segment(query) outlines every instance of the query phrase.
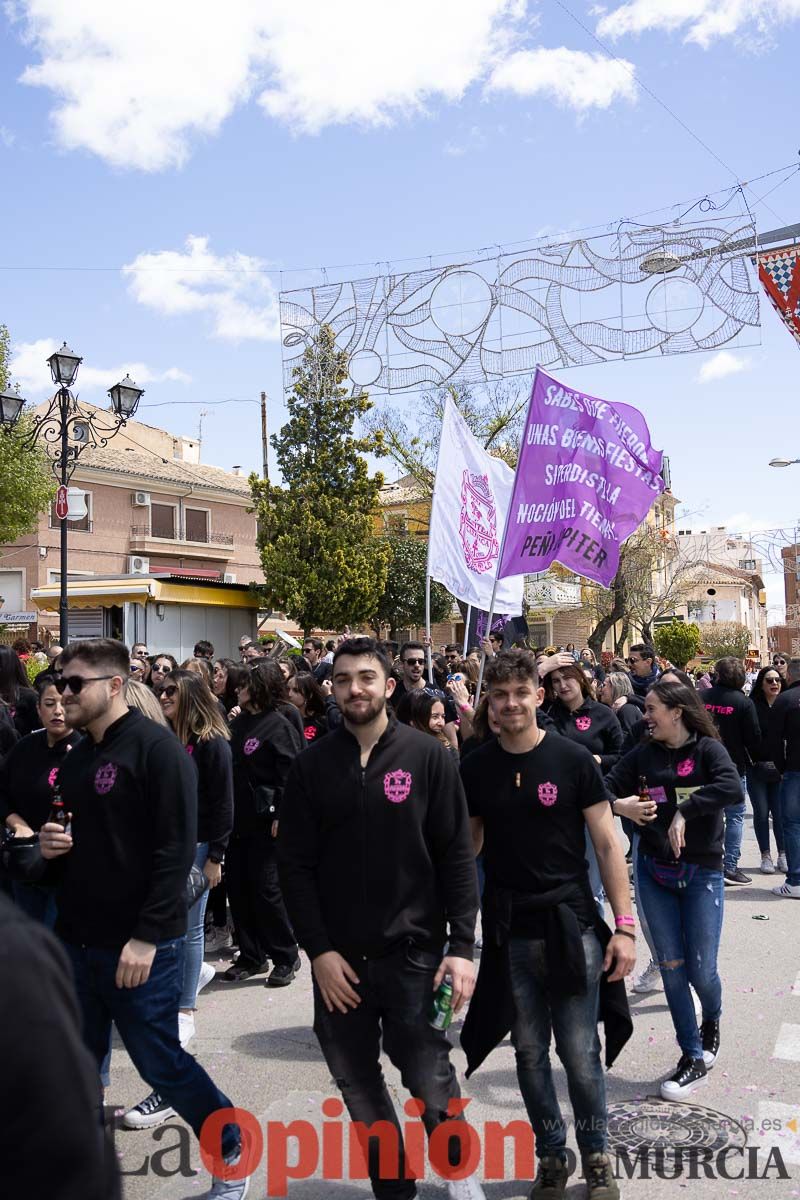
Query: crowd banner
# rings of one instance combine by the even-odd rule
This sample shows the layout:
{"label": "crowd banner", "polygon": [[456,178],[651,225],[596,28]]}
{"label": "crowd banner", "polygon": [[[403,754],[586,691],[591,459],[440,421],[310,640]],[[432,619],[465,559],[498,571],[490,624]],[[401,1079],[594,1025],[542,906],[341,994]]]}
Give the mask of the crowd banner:
{"label": "crowd banner", "polygon": [[[430,521],[427,575],[440,582],[459,600],[478,609],[488,610],[497,573],[501,536],[505,523],[514,480],[513,472],[503,461],[490,455],[472,434],[449,395],[445,403]],[[511,615],[520,615],[523,610],[524,578],[506,580],[498,586],[496,601],[498,610]]]}
{"label": "crowd banner", "polygon": [[[653,449],[644,415],[630,405],[605,401],[566,386],[539,369],[534,379],[497,574],[499,581],[545,570],[556,560],[569,570],[608,588],[618,569],[621,545],[642,523],[654,500],[663,492],[662,453]],[[499,599],[491,608],[504,609]]]}

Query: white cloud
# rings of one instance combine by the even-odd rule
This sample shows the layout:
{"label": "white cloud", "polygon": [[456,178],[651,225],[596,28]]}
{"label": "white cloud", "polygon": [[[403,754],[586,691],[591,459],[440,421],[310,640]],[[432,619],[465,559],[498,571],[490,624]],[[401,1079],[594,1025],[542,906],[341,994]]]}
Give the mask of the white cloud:
{"label": "white cloud", "polygon": [[685,29],[685,40],[707,47],[714,40],[744,31],[753,32],[763,36],[777,25],[800,18],[800,0],[630,0],[600,17],[597,28],[599,35],[617,38],[629,34],[639,34],[651,30],[675,31]]}
{"label": "white cloud", "polygon": [[[11,378],[20,384],[23,393],[29,399],[39,399],[53,394],[54,386],[46,360],[61,344],[60,340],[53,338],[42,338],[33,342],[16,344],[13,348],[10,363]],[[82,395],[87,392],[106,391],[127,374],[139,385],[169,381],[190,384],[191,376],[175,366],[162,371],[156,371],[142,362],[126,361],[117,365],[106,367],[96,367],[81,363],[74,390]]]}
{"label": "white cloud", "polygon": [[0,143],[4,148],[8,149],[12,148],[16,140],[16,136],[7,126],[0,124]]}
{"label": "white cloud", "polygon": [[[537,92],[578,108],[611,103],[606,97],[629,94],[612,61],[565,51],[525,50],[536,22],[528,13],[529,0],[412,0],[378,3],[373,0],[307,0],[302,4],[240,0],[223,7],[215,0],[138,0],[137,4],[89,0],[7,0],[6,5],[34,58],[20,77],[25,84],[46,88],[54,98],[52,118],[57,143],[66,150],[85,149],[117,167],[156,171],[182,165],[200,139],[214,135],[237,107],[255,99],[266,115],[296,132],[314,134],[333,124],[382,126],[426,111],[437,102],[457,103],[471,86],[484,82],[510,54],[506,77],[517,79],[525,74],[518,56],[527,53],[547,81],[537,86],[511,84],[511,89],[530,96]],[[556,77],[559,61],[578,79],[560,85]]]}
{"label": "white cloud", "polygon": [[509,91],[521,96],[543,95],[566,107],[581,111],[594,107],[607,108],[617,99],[636,101],[637,88],[633,64],[600,54],[592,54],[563,47],[549,49],[517,50],[494,68],[488,85],[490,91]]}
{"label": "white cloud", "polygon": [[261,259],[236,252],[221,257],[210,252],[207,237],[191,235],[187,238],[185,251],[165,250],[140,253],[134,261],[123,268],[123,272],[129,279],[129,291],[138,302],[164,315],[207,313],[212,320],[214,336],[226,340],[277,340],[279,336],[279,314],[276,291],[265,272],[267,264]]}
{"label": "white cloud", "polygon": [[753,365],[751,359],[725,350],[720,350],[712,357],[703,363],[697,375],[697,383],[707,383],[719,380],[749,370]]}

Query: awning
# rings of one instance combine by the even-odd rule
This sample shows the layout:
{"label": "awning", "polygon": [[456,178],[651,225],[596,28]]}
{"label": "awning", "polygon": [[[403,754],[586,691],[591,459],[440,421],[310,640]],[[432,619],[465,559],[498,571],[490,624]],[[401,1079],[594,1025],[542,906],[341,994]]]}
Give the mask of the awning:
{"label": "awning", "polygon": [[[218,586],[160,581],[157,577],[142,576],[135,578],[93,578],[69,580],[67,586],[68,609],[122,606],[126,603],[145,603],[152,602],[193,606],[208,606],[258,610],[260,597],[244,588],[222,584]],[[39,610],[58,612],[61,586],[55,582],[32,590],[31,599]]]}

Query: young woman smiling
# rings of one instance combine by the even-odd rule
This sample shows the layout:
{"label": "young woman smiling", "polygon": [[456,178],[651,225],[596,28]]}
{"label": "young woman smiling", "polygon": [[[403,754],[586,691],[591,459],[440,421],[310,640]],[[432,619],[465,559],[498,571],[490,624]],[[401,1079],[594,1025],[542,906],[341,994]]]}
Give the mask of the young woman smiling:
{"label": "young woman smiling", "polygon": [[[723,809],[741,799],[741,781],[709,714],[697,704],[697,696],[681,683],[658,681],[647,693],[644,712],[651,737],[626,755],[608,775],[605,784],[614,797],[614,812],[630,817],[640,828],[641,842],[636,862],[638,893],[654,944],[681,1055],[676,1071],[661,1086],[662,1099],[680,1100],[702,1083],[719,1052],[722,987],[716,964],[723,917]],[[702,1023],[699,1029],[689,985],[695,989],[702,1006]],[[640,780],[647,783],[647,798],[641,799]]]}

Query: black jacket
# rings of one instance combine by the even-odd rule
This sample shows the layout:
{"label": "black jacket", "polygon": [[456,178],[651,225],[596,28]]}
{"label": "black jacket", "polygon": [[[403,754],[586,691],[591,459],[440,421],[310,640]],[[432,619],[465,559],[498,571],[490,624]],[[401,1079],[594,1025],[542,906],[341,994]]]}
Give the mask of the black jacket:
{"label": "black jacket", "polygon": [[22,737],[40,728],[41,724],[37,707],[37,696],[35,690],[25,687],[20,687],[15,701],[9,705],[10,714],[18,733]]}
{"label": "black jacket", "polygon": [[[31,920],[4,896],[0,897],[0,1027],[5,1033],[0,1074],[0,1147],[3,1197],[39,1197],[51,1200],[115,1200],[120,1196],[118,1171],[111,1140],[105,1141],[100,1117],[101,1097],[96,1065],[81,1037],[81,1015],[74,988],[69,960],[57,939],[41,924]],[[63,1099],[55,1122],[42,1122],[42,1113],[56,1096]]]}
{"label": "black jacket", "polygon": [[771,757],[776,767],[782,774],[787,771],[800,771],[800,680],[790,685],[785,692],[778,696],[771,709],[769,723],[769,743],[772,752]]}
{"label": "black jacket", "polygon": [[19,735],[10,712],[9,706],[0,700],[0,760],[9,752],[19,739]]}
{"label": "black jacket", "polygon": [[739,772],[743,774],[749,762],[758,760],[761,749],[761,733],[757,714],[753,703],[741,690],[717,684],[699,694],[703,704],[712,717],[719,731],[721,739]]}
{"label": "black jacket", "polygon": [[[639,778],[645,775],[651,795],[657,800],[657,819],[649,824],[637,826],[643,853],[663,861],[674,861],[667,833],[677,809],[686,820],[685,842],[680,860],[717,870],[722,870],[723,852],[723,810],[726,805],[742,803],[743,795],[741,780],[724,746],[712,737],[693,737],[679,749],[671,749],[660,742],[649,740],[638,745],[623,758],[605,778],[606,787],[614,798],[639,794]],[[692,794],[679,802],[676,789],[692,789]]]}
{"label": "black jacket", "polygon": [[198,773],[198,802],[197,839],[199,843],[209,843],[209,860],[218,863],[222,861],[233,825],[233,782],[232,757],[229,743],[223,737],[215,736],[202,741],[192,738],[186,746]]}
{"label": "black jacket", "polygon": [[23,738],[14,745],[0,767],[0,823],[11,813],[16,812],[36,833],[48,818],[61,765],[70,749],[81,740],[81,734],[73,730],[52,747],[48,747],[46,731],[39,730]]}
{"label": "black jacket", "polygon": [[186,931],[185,883],[197,849],[197,774],[175,734],[133,709],[109,726],[99,744],[86,735],[64,759],[57,782],[66,810],[72,813],[73,846],[68,854],[48,865],[59,882],[57,931],[66,941],[86,946],[121,947],[132,937],[155,944],[182,936]]}
{"label": "black jacket", "polygon": [[[231,749],[233,761],[234,807],[233,832],[237,837],[267,830],[273,821],[278,818],[285,785],[292,763],[305,745],[304,737],[280,711],[254,713],[242,712],[231,724]],[[292,707],[302,727],[302,721],[296,708]]]}
{"label": "black jacket", "polygon": [[559,733],[589,750],[590,754],[599,756],[602,773],[607,773],[619,759],[623,742],[623,733],[619,720],[609,707],[588,697],[579,709],[571,712],[558,700],[553,703],[549,713]]}
{"label": "black jacket", "polygon": [[287,784],[278,839],[278,856],[282,891],[296,935],[311,958],[334,949],[349,959],[380,957],[406,941],[440,954],[449,936],[451,954],[471,959],[478,902],[477,878],[464,793],[454,760],[434,738],[391,720],[371,753],[365,769],[361,768],[359,743],[343,724],[297,758]]}

